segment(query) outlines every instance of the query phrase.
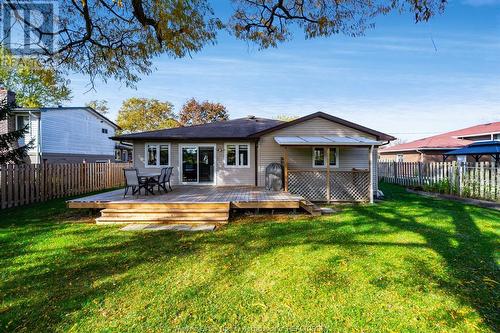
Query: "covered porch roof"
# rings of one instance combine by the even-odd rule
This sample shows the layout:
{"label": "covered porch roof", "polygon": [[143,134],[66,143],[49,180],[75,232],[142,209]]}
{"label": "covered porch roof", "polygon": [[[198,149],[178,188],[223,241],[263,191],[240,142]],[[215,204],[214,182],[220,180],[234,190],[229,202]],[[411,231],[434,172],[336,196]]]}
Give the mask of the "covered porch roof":
{"label": "covered porch roof", "polygon": [[275,141],[280,145],[289,146],[306,146],[321,145],[344,146],[379,146],[385,143],[383,142],[360,137],[336,136],[278,136],[274,137]]}

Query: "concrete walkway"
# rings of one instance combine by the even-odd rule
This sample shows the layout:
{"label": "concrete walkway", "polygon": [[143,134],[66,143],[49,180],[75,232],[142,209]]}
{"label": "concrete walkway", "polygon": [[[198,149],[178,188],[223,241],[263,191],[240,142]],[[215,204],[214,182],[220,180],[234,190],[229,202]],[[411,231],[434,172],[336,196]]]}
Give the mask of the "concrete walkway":
{"label": "concrete walkway", "polygon": [[139,230],[158,231],[163,230],[178,231],[214,231],[217,226],[209,224],[199,225],[175,224],[129,224],[124,227],[120,230],[127,231],[135,231]]}

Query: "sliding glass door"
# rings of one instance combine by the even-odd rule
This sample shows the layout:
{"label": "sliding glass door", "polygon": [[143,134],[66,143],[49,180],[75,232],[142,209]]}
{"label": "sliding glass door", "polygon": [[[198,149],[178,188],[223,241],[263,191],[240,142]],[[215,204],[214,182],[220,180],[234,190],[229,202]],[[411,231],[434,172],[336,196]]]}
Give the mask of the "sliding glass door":
{"label": "sliding glass door", "polygon": [[206,184],[213,184],[215,179],[215,145],[186,145],[181,147],[181,157],[182,169],[181,178],[183,183]]}

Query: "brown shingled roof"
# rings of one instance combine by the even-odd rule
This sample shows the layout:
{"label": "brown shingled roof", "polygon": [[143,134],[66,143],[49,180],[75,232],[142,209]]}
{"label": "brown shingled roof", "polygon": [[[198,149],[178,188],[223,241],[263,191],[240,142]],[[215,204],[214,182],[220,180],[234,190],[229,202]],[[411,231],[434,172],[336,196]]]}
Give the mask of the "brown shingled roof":
{"label": "brown shingled roof", "polygon": [[272,119],[260,118],[251,116],[227,121],[222,121],[200,125],[181,127],[122,135],[113,137],[112,139],[119,140],[190,140],[213,139],[256,139],[262,135],[273,131],[300,123],[318,117],[376,136],[378,140],[390,141],[395,139],[394,137],[348,121],[322,112],[318,112],[287,122]]}

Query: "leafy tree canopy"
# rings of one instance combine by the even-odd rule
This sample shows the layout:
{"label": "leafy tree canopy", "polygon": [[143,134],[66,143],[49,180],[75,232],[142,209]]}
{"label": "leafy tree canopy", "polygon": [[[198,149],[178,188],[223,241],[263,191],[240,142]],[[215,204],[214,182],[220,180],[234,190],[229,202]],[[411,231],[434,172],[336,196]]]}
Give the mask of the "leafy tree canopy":
{"label": "leafy tree canopy", "polygon": [[279,120],[287,122],[300,118],[300,116],[290,115],[284,114],[280,114],[275,117],[276,120]]}
{"label": "leafy tree canopy", "polygon": [[0,86],[9,90],[16,92],[16,101],[18,106],[27,107],[31,107],[54,106],[71,99],[71,92],[68,86],[69,82],[64,77],[62,73],[50,67],[42,65],[38,59],[23,57],[15,57],[5,49],[0,48]]}
{"label": "leafy tree canopy", "polygon": [[[46,31],[36,23],[22,22],[33,28],[33,33],[39,37],[54,36],[60,43],[53,49],[43,45],[40,57],[57,65],[63,65],[67,69],[103,79],[114,78],[132,85],[139,79],[139,75],[151,73],[151,60],[162,53],[176,59],[200,51],[205,45],[215,43],[217,30],[226,29],[240,39],[255,43],[261,48],[273,47],[292,38],[293,34],[302,32],[305,38],[327,37],[338,34],[360,36],[369,28],[373,27],[376,17],[396,11],[412,13],[416,22],[426,21],[445,8],[447,0],[354,0],[332,1],[302,0],[232,0],[232,14],[229,19],[219,17],[214,13],[209,0],[59,0],[58,31]],[[5,6],[19,13],[30,3],[23,0],[7,0]],[[19,21],[23,15],[17,15]]]}
{"label": "leafy tree canopy", "polygon": [[105,115],[109,112],[108,101],[106,100],[92,100],[87,103],[86,104],[87,107],[91,107],[92,108],[103,115]]}
{"label": "leafy tree canopy", "polygon": [[169,102],[162,102],[155,99],[139,98],[134,97],[124,101],[118,113],[117,123],[122,129],[124,133],[130,133],[144,131],[149,131],[180,126],[176,115],[173,110],[173,105]]}
{"label": "leafy tree canopy", "polygon": [[192,98],[184,104],[180,112],[179,119],[181,126],[187,126],[196,125],[214,122],[216,121],[227,120],[229,119],[229,115],[227,110],[225,106],[219,103],[215,103],[207,101],[199,102]]}

